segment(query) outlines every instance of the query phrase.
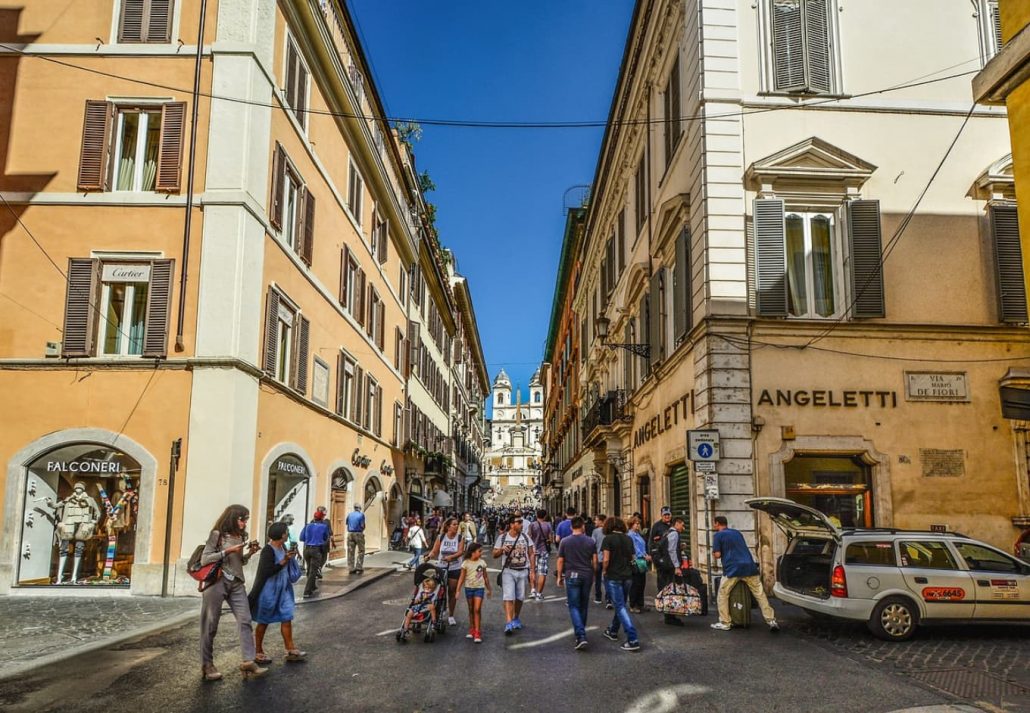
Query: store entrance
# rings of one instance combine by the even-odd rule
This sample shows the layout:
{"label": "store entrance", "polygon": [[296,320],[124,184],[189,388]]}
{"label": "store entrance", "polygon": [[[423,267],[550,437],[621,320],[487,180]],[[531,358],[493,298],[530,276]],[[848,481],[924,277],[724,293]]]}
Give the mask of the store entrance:
{"label": "store entrance", "polygon": [[352,508],[353,477],[345,468],[339,468],[331,476],[331,494],[330,523],[333,534],[330,550],[330,559],[344,557],[346,546],[346,517]]}
{"label": "store entrance", "polygon": [[833,523],[839,527],[869,528],[873,526],[872,490],[871,469],[858,456],[850,455],[800,455],[785,464],[785,493],[787,498],[816,509],[826,514]]}

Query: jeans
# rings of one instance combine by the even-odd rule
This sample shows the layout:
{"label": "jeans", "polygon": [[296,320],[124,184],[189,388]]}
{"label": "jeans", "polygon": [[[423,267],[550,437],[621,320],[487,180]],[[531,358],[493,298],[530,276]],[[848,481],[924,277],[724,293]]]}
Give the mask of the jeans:
{"label": "jeans", "polygon": [[411,560],[408,562],[408,566],[412,567],[416,567],[419,565],[422,555],[424,549],[416,547],[412,549],[414,549],[414,553]]}
{"label": "jeans", "polygon": [[628,579],[616,581],[610,580],[605,581],[606,592],[613,605],[615,614],[609,628],[611,632],[617,635],[621,625],[625,630],[628,642],[637,642],[637,632],[634,626],[627,607],[626,601],[632,585],[632,581]]}
{"label": "jeans", "polygon": [[580,576],[576,578],[571,578],[568,573],[565,577],[565,583],[568,607],[577,642],[586,638],[586,629],[589,607],[590,591],[592,582],[590,577]]}

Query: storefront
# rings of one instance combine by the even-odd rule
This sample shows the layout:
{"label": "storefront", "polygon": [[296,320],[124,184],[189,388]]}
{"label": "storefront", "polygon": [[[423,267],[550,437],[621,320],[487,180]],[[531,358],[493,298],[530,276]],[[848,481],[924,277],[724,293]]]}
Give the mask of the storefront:
{"label": "storefront", "polygon": [[409,473],[408,510],[411,513],[422,515],[426,514],[432,507],[432,503],[425,493],[425,487],[422,479]]}
{"label": "storefront", "polygon": [[784,465],[785,493],[787,498],[821,511],[838,527],[872,527],[874,522],[873,511],[873,494],[870,468],[857,455],[821,455],[799,455]]}
{"label": "storefront", "polygon": [[310,486],[312,474],[306,463],[296,453],[284,453],[273,460],[268,471],[267,502],[265,516],[265,525],[277,522],[286,522],[290,525],[290,537],[296,541],[309,515],[310,507]]}

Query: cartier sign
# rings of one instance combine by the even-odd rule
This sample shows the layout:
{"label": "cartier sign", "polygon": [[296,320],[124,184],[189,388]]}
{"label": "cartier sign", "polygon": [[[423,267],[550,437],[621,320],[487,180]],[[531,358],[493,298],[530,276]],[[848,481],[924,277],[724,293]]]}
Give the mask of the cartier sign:
{"label": "cartier sign", "polygon": [[639,447],[678,424],[681,417],[685,422],[692,411],[693,390],[668,405],[662,411],[651,418],[638,428],[634,434],[634,448]]}
{"label": "cartier sign", "polygon": [[372,461],[370,457],[361,454],[359,449],[356,448],[352,455],[351,464],[357,467],[368,468]]}
{"label": "cartier sign", "polygon": [[828,389],[770,390],[766,389],[761,391],[757,405],[782,406],[866,408],[897,408],[897,392],[888,390],[838,390]]}

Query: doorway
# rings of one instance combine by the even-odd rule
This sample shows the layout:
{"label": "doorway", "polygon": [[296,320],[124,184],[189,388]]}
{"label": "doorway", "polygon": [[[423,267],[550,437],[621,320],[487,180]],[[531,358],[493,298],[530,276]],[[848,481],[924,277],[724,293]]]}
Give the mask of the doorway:
{"label": "doorway", "polygon": [[330,559],[341,557],[345,555],[347,533],[346,528],[346,518],[352,507],[353,476],[344,468],[339,468],[333,474],[331,480],[331,495],[330,522],[333,534],[330,549]]}

